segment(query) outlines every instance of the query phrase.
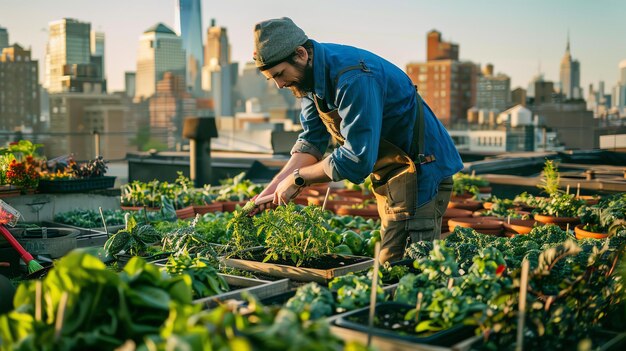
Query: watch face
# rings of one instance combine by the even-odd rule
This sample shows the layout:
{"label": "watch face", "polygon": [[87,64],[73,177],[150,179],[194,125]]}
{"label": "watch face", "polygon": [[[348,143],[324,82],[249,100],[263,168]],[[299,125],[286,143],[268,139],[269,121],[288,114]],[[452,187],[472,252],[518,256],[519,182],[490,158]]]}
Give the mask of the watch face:
{"label": "watch face", "polygon": [[300,177],[296,177],[294,180],[295,185],[299,186],[303,186],[305,185],[305,181],[304,178]]}

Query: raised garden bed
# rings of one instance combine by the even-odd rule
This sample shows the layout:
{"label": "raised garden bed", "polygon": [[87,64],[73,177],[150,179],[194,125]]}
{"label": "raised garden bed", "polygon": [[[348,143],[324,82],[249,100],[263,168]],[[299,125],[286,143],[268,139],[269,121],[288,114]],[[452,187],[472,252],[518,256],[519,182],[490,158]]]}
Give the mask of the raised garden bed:
{"label": "raised garden bed", "polygon": [[251,252],[251,258],[245,259],[238,257],[228,257],[223,259],[224,264],[228,267],[236,268],[250,271],[259,272],[273,276],[288,278],[300,281],[314,281],[322,283],[326,283],[334,278],[351,272],[355,272],[367,269],[373,265],[373,259],[371,258],[356,256],[346,256],[330,254],[305,263],[299,267],[294,266],[292,262],[287,260],[281,260],[262,262],[265,257],[264,249],[257,249]]}
{"label": "raised garden bed", "polygon": [[50,180],[43,179],[39,181],[38,191],[41,193],[61,193],[80,192],[112,188],[114,185],[116,177],[114,176],[103,176],[99,177],[83,178],[72,179]]}

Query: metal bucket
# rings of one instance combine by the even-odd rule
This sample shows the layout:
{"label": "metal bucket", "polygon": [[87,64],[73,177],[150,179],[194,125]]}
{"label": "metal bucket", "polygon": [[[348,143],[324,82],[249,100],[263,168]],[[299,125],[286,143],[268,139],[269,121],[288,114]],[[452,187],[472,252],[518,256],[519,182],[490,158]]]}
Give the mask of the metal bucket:
{"label": "metal bucket", "polygon": [[14,234],[16,238],[25,249],[34,256],[39,255],[47,255],[53,258],[58,258],[63,256],[77,247],[77,238],[79,231],[74,229],[66,228],[54,228],[43,227],[39,228],[32,228],[24,229]]}

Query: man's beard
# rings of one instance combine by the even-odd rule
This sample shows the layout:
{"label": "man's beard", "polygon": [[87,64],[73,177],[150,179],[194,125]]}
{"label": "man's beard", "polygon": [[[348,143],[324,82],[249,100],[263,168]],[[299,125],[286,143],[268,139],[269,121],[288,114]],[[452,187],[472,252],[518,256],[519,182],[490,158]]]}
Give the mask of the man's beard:
{"label": "man's beard", "polygon": [[297,82],[288,87],[296,98],[301,98],[307,96],[307,94],[313,91],[314,85],[313,70],[312,66],[309,61],[304,67],[298,67],[298,69],[302,74],[302,79],[298,84]]}

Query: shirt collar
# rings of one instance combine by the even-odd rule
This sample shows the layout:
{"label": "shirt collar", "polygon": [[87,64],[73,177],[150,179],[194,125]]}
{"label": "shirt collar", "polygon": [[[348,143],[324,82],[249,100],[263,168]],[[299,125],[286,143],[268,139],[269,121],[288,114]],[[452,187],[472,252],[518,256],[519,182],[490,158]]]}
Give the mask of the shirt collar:
{"label": "shirt collar", "polygon": [[325,95],[326,87],[326,74],[325,51],[323,45],[313,40],[311,40],[313,44],[313,51],[314,55],[313,59],[314,81],[314,92],[312,92],[318,96],[316,97],[323,99]]}

